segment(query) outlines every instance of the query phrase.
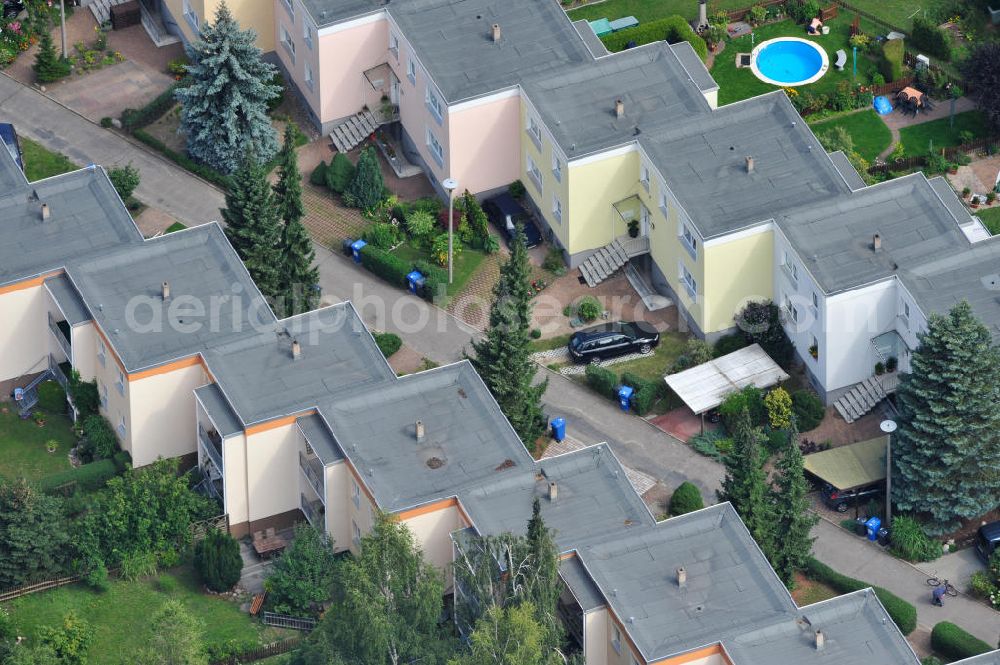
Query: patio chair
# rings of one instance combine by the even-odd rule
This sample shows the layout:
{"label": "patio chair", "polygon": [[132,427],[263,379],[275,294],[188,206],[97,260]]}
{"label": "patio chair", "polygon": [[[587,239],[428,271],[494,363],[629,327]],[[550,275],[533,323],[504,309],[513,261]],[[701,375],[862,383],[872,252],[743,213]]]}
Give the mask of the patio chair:
{"label": "patio chair", "polygon": [[271,527],[272,528],[267,528],[265,533],[267,538],[273,538],[275,535],[275,528]]}
{"label": "patio chair", "polygon": [[262,531],[255,531],[253,534],[253,540],[255,541],[259,541],[264,539],[264,532]]}
{"label": "patio chair", "polygon": [[932,111],[935,109],[935,105],[932,101],[930,97],[925,95],[923,99],[923,107],[928,111]]}

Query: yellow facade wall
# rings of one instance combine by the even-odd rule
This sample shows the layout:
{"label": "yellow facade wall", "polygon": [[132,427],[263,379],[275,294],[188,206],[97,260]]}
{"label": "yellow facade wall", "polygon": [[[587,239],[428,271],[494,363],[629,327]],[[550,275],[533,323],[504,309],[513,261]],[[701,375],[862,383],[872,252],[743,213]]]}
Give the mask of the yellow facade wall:
{"label": "yellow facade wall", "polygon": [[403,522],[411,531],[417,544],[421,548],[425,560],[434,565],[444,573],[446,590],[453,586],[453,549],[450,534],[468,526],[458,506],[453,505],[446,508],[427,513],[407,519]]}
{"label": "yellow facade wall", "polygon": [[46,289],[40,285],[0,294],[0,320],[3,324],[0,328],[0,380],[18,378],[27,374],[37,373],[48,369],[48,357],[57,345],[48,328],[48,312],[56,310]]}
{"label": "yellow facade wall", "polygon": [[129,382],[127,387],[129,400],[130,426],[128,435],[132,442],[132,452],[133,466],[138,467],[149,464],[160,458],[172,458],[196,452],[196,416],[194,390],[210,380],[200,363]]}
{"label": "yellow facade wall", "polygon": [[768,231],[738,237],[728,241],[715,241],[704,248],[705,258],[704,300],[705,312],[703,330],[707,333],[722,331],[734,326],[733,315],[749,299],[773,299],[773,231]]}
{"label": "yellow facade wall", "polygon": [[247,471],[246,438],[242,433],[223,439],[222,449],[225,505],[231,524],[240,524],[249,522],[249,497],[247,483]]}
{"label": "yellow facade wall", "polygon": [[[581,164],[570,164],[567,170],[568,184],[568,204],[564,212],[564,224],[568,225],[564,246],[572,254],[599,248],[611,242],[614,238],[627,232],[627,225],[611,205],[638,192],[638,152],[633,150],[623,154],[619,154]],[[534,195],[531,184],[525,181],[526,188]]]}
{"label": "yellow facade wall", "polygon": [[[561,176],[557,178],[553,169],[553,156],[559,154],[545,130],[542,134],[540,149],[528,132],[528,117],[534,117],[541,127],[541,119],[528,105],[522,93],[520,105],[521,109],[519,132],[521,146],[520,155],[520,178],[529,194],[563,248],[569,248],[569,170],[564,158],[560,155],[561,165]],[[527,174],[527,158],[529,154],[537,165],[542,177],[542,193],[538,191]],[[553,196],[562,203],[562,220],[557,219],[553,212]]]}
{"label": "yellow facade wall", "polygon": [[[226,0],[229,9],[242,28],[253,28],[257,34],[256,44],[264,52],[273,51],[275,47],[274,6],[266,0]],[[184,0],[162,0],[187,40],[192,41],[198,38],[196,32],[184,18]],[[191,9],[198,17],[201,25],[214,21],[215,13],[222,0],[187,0]]]}
{"label": "yellow facade wall", "polygon": [[585,614],[583,618],[584,626],[584,641],[583,650],[587,665],[608,665],[609,642],[608,637],[608,611],[605,607]]}

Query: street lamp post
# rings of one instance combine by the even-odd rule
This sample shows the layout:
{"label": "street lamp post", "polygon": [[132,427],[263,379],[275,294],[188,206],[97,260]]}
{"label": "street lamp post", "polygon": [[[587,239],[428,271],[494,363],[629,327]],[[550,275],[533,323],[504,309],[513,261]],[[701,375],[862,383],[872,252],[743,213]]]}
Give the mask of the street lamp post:
{"label": "street lamp post", "polygon": [[65,0],[60,0],[61,28],[61,39],[62,55],[64,59],[68,57],[67,48],[67,42],[65,18]]}
{"label": "street lamp post", "polygon": [[891,522],[892,518],[891,509],[891,443],[892,434],[897,428],[897,423],[892,420],[888,419],[880,422],[880,429],[887,435],[886,448],[886,503],[885,520],[886,528],[891,528]]}
{"label": "street lamp post", "polygon": [[457,189],[458,183],[454,178],[449,178],[443,181],[442,185],[447,192],[449,201],[448,224],[448,283],[452,285],[453,277],[453,192]]}

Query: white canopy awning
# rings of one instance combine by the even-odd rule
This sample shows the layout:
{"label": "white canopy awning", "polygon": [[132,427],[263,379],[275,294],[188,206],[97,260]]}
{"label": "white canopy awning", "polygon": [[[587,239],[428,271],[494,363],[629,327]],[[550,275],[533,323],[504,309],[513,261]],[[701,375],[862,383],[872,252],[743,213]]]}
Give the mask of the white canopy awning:
{"label": "white canopy awning", "polygon": [[764,389],[786,380],[790,377],[756,343],[747,347],[695,367],[665,377],[666,383],[694,413],[701,414],[720,405],[728,395],[750,385]]}

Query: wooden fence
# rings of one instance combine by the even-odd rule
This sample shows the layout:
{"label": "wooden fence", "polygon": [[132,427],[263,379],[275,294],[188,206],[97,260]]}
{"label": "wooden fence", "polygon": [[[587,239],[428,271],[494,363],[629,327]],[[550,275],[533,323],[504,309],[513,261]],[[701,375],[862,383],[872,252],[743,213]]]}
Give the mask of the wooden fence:
{"label": "wooden fence", "polygon": [[311,631],[317,626],[317,620],[310,618],[298,617],[283,615],[265,611],[262,616],[262,620],[265,625],[307,632]]}
{"label": "wooden fence", "polygon": [[[962,153],[974,152],[985,153],[992,151],[1000,151],[1000,137],[981,139],[956,146],[944,148],[940,151],[947,159],[951,159]],[[875,164],[868,169],[869,175],[884,174],[894,171],[909,170],[925,164],[927,158],[923,155],[917,155],[885,163]]]}
{"label": "wooden fence", "polygon": [[204,539],[210,530],[218,530],[229,533],[229,518],[228,514],[223,514],[215,517],[190,524],[190,530],[192,543],[197,543]]}
{"label": "wooden fence", "polygon": [[251,649],[229,657],[212,661],[211,665],[241,665],[258,661],[267,658],[287,653],[298,647],[301,642],[301,638],[293,638]]}
{"label": "wooden fence", "polygon": [[[732,10],[727,12],[730,21],[742,21],[750,12],[753,7],[749,6],[741,9]],[[775,6],[785,4],[786,0],[766,0],[755,4],[768,8]]]}
{"label": "wooden fence", "polygon": [[67,577],[51,579],[15,587],[0,590],[0,603],[9,601],[20,597],[47,590],[53,589],[81,581],[82,577],[77,575]]}
{"label": "wooden fence", "polygon": [[859,15],[867,20],[877,24],[889,31],[893,31],[906,34],[909,32],[898,26],[892,24],[877,16],[850,4],[843,0],[833,0],[834,4],[849,12]]}

